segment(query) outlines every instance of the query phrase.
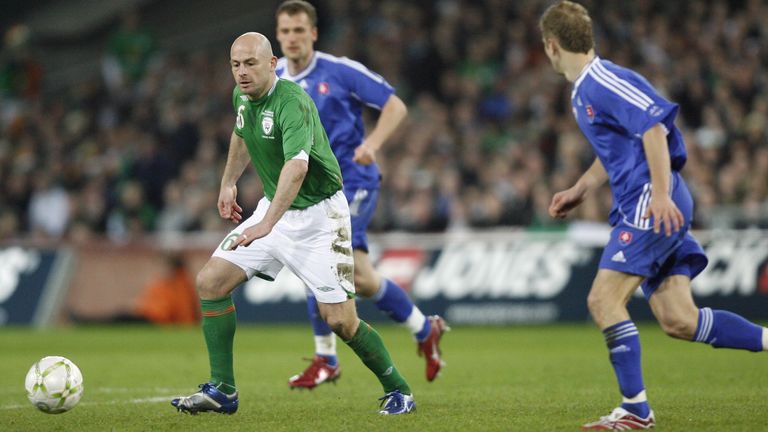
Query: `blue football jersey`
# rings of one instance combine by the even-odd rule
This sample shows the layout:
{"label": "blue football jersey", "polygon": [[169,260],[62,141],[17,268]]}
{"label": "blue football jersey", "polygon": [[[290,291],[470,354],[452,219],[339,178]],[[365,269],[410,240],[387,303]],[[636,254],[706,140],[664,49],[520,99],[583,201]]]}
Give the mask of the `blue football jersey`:
{"label": "blue football jersey", "polygon": [[376,164],[365,166],[352,161],[355,148],[361,144],[365,136],[362,114],[364,104],[380,110],[394,92],[394,88],[381,76],[371,71],[360,63],[344,57],[337,57],[316,50],[308,67],[296,75],[290,75],[285,57],[278,60],[276,73],[279,77],[296,82],[311,96],[317,106],[321,121],[327,133],[333,150],[340,164],[345,187],[379,188],[380,174]]}
{"label": "blue football jersey", "polygon": [[613,196],[613,205],[609,221],[613,226],[623,218],[632,220],[633,215],[622,214],[622,205],[635,200],[650,188],[650,174],[643,146],[642,137],[645,132],[655,125],[660,123],[666,128],[672,172],[679,171],[685,164],[687,156],[682,135],[674,123],[679,107],[661,96],[647,80],[637,73],[596,56],[585,68],[574,83],[571,100],[573,112],[579,126],[607,171]]}

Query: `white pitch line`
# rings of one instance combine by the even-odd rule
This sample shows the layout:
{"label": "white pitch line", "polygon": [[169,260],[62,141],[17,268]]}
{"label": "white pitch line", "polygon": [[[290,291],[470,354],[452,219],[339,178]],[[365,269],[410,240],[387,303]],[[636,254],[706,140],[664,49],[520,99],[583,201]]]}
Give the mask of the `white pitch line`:
{"label": "white pitch line", "polygon": [[[165,401],[170,402],[171,399],[179,396],[173,395],[175,396],[160,396],[145,398],[138,398],[123,400],[118,400],[94,402],[82,402],[78,405],[90,406],[107,405],[126,404],[124,403],[132,404],[155,403],[163,402]],[[31,405],[27,404],[25,405],[14,404],[8,405],[0,406],[0,410],[4,410],[25,409],[30,407]]]}

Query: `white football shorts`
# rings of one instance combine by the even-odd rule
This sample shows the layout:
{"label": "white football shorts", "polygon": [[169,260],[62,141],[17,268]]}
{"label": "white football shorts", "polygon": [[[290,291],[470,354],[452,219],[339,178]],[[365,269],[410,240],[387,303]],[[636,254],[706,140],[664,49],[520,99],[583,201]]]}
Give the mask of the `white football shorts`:
{"label": "white football shorts", "polygon": [[255,240],[247,247],[240,246],[231,251],[225,249],[247,228],[262,220],[270,204],[269,200],[262,198],[253,214],[227,235],[212,255],[226,260],[243,269],[249,279],[254,276],[273,281],[284,265],[309,287],[319,303],[341,303],[352,297],[355,293],[353,280],[354,264],[351,243],[351,229],[349,207],[343,192],[339,191],[332,196],[308,208],[299,210],[289,209],[282,217],[267,236]]}

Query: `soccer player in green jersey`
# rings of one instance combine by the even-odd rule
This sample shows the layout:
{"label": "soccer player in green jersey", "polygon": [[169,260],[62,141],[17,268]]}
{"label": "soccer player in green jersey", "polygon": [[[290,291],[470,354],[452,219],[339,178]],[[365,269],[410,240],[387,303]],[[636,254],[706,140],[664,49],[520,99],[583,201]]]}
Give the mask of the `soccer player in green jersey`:
{"label": "soccer player in green jersey", "polygon": [[[232,44],[230,65],[237,85],[233,92],[233,104],[237,116],[220,190],[218,206],[221,217],[239,224],[223,241],[197,276],[197,289],[201,302],[203,321],[202,325],[208,351],[211,371],[210,382],[200,385],[200,391],[189,396],[173,399],[171,404],[181,411],[193,413],[209,411],[231,414],[239,407],[233,369],[233,345],[236,323],[235,309],[230,293],[253,275],[272,281],[284,265],[303,281],[317,298],[321,315],[331,328],[361,359],[380,381],[386,394],[382,399],[380,414],[405,414],[416,408],[409,386],[396,368],[378,333],[357,316],[354,300],[353,265],[349,206],[342,191],[341,173],[313,102],[299,85],[276,77],[275,70],[277,60],[266,37],[258,33],[245,33]],[[263,183],[265,195],[252,216],[242,221],[242,208],[236,202],[236,183],[250,160]]]}

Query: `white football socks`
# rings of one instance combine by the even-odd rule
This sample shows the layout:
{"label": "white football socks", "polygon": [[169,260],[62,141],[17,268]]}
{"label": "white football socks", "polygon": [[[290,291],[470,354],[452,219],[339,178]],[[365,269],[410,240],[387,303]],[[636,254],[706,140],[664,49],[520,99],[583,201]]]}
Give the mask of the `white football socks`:
{"label": "white football socks", "polygon": [[336,336],[333,332],[328,335],[315,335],[315,350],[316,354],[323,355],[336,356]]}

